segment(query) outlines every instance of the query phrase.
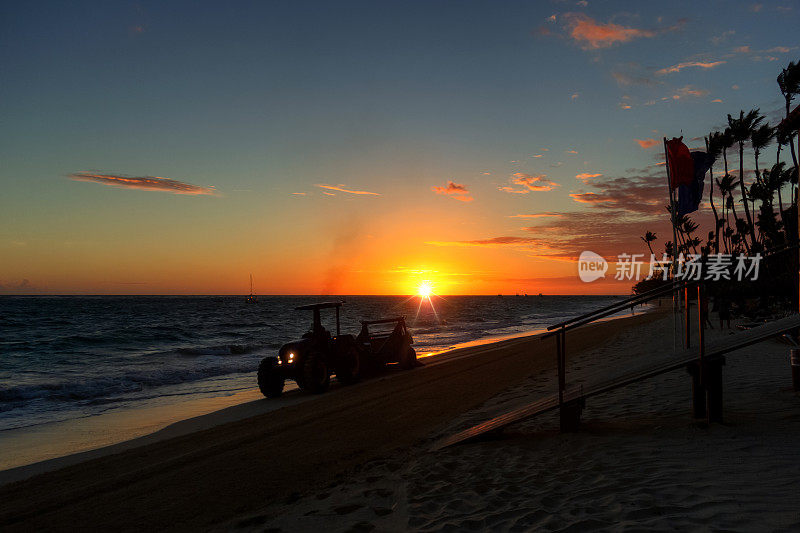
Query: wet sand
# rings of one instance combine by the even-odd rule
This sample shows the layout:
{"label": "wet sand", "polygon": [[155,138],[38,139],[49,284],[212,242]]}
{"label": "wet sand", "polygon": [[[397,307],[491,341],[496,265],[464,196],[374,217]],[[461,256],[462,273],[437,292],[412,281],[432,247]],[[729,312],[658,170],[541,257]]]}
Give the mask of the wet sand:
{"label": "wet sand", "polygon": [[[121,529],[206,529],[226,526],[266,507],[301,500],[353,476],[376,460],[390,460],[404,465],[420,452],[413,447],[430,439],[457,418],[502,392],[556,366],[553,339],[542,341],[534,336],[456,350],[433,365],[340,389],[271,411],[205,428],[95,458],[0,487],[0,526],[7,530]],[[601,345],[628,325],[656,321],[658,312],[591,325],[570,336],[570,355]]]}

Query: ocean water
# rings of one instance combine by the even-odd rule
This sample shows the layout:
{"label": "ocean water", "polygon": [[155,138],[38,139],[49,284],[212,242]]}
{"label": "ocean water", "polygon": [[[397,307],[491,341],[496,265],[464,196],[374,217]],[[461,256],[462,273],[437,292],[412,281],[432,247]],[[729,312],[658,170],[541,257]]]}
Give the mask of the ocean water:
{"label": "ocean water", "polygon": [[[257,304],[247,304],[243,297],[99,296],[95,297],[0,297],[0,431],[96,415],[111,410],[161,402],[177,402],[197,397],[231,395],[257,386],[255,372],[261,358],[275,353],[283,343],[300,337],[311,326],[311,312],[294,310],[295,306],[333,299],[312,297],[260,297]],[[489,337],[508,336],[541,329],[555,322],[611,303],[620,297],[596,296],[479,296],[433,297],[430,301],[396,296],[354,296],[337,298],[345,300],[341,318],[342,333],[359,333],[359,320],[406,316],[419,355],[444,350],[457,344]],[[323,323],[334,332],[334,313],[323,315]]]}

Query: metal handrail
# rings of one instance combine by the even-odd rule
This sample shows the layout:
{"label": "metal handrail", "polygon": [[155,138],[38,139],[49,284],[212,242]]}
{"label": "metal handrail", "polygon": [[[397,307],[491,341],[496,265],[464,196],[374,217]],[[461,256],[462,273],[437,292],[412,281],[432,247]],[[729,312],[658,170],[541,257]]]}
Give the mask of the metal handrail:
{"label": "metal handrail", "polygon": [[566,330],[570,330],[592,322],[601,318],[606,317],[630,307],[641,304],[656,298],[691,286],[699,282],[698,280],[674,280],[668,286],[650,290],[646,292],[626,299],[569,319],[547,327],[548,332],[541,337],[545,338],[559,333],[553,330],[564,328]]}
{"label": "metal handrail", "polygon": [[[658,288],[639,294],[575,317],[560,322],[547,327],[549,332],[541,337],[546,338],[556,334],[553,330],[565,327],[567,331],[605,317],[630,307],[644,303],[662,295],[687,288],[698,283],[703,280],[674,280],[669,286]],[[762,259],[773,257],[786,252],[800,249],[800,244],[788,245],[764,255]]]}

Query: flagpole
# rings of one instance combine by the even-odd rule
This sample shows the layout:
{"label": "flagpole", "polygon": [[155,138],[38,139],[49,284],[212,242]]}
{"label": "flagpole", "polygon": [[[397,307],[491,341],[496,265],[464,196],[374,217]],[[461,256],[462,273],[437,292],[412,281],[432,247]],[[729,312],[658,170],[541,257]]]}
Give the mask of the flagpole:
{"label": "flagpole", "polygon": [[674,290],[676,282],[677,266],[677,255],[678,247],[676,225],[676,207],[674,199],[674,192],[672,186],[672,181],[670,173],[669,156],[667,146],[667,138],[663,137],[667,183],[669,196],[671,221],[673,234],[673,247],[672,251],[673,267],[673,275],[672,279],[673,287],[673,352],[677,351],[677,308],[678,304],[676,300],[678,292]]}

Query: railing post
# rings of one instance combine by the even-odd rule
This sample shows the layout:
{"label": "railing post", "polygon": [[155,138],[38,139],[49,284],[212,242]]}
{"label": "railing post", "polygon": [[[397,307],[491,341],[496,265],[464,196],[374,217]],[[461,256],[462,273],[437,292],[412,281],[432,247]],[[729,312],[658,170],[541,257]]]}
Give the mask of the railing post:
{"label": "railing post", "polygon": [[689,292],[689,288],[686,284],[684,291],[685,315],[685,348],[690,348],[690,311]]}
{"label": "railing post", "polygon": [[703,304],[705,296],[705,289],[702,283],[699,283],[697,287],[697,301],[699,325],[698,333],[700,373],[700,383],[703,384],[703,373],[705,349],[704,341],[705,337],[705,322],[708,316],[704,316],[704,306]]}
{"label": "railing post", "polygon": [[559,406],[563,406],[565,386],[565,359],[566,347],[565,343],[566,339],[566,331],[565,326],[562,325],[557,336],[558,356],[558,377],[559,399]]}

